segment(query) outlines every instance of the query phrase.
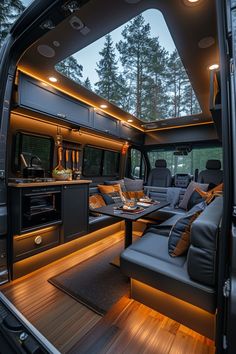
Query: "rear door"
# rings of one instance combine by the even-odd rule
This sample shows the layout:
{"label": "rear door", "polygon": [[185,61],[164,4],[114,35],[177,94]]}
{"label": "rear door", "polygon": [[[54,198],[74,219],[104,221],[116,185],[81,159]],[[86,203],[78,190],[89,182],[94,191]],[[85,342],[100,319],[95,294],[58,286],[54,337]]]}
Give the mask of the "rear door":
{"label": "rear door", "polygon": [[220,254],[219,261],[219,276],[218,280],[219,286],[218,296],[217,335],[216,341],[217,347],[217,353],[236,353],[236,0],[217,0],[217,12],[218,32],[220,52],[221,95],[222,121],[222,134],[224,166],[224,210],[222,222],[222,231],[219,243],[219,250]]}

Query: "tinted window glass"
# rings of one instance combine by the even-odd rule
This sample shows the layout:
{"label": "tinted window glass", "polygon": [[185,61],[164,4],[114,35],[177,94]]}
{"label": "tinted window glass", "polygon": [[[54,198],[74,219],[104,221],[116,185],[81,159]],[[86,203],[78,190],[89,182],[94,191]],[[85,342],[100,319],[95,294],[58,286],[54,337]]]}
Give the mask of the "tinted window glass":
{"label": "tinted window glass", "polygon": [[148,156],[151,168],[155,168],[155,161],[158,159],[165,159],[167,162],[167,166],[171,171],[172,174],[179,173],[187,173],[194,174],[195,169],[199,169],[199,171],[205,170],[207,160],[212,159],[218,159],[222,162],[222,147],[212,147],[210,148],[195,148],[190,151],[187,155],[179,156],[174,155],[174,151],[166,151],[160,150],[152,151],[148,152]]}
{"label": "tinted window glass", "polygon": [[119,156],[120,156],[118,152],[106,151],[104,151],[103,170],[103,176],[115,176],[119,174]]}
{"label": "tinted window glass", "polygon": [[35,159],[33,161],[34,164],[40,164],[39,160],[41,161],[41,166],[44,168],[47,175],[51,174],[52,167],[53,145],[53,139],[49,137],[40,136],[27,134],[23,133],[17,133],[15,142],[14,165],[14,170],[21,171],[24,167],[20,156],[22,153],[28,166],[30,164],[32,157],[37,157],[40,160]]}
{"label": "tinted window glass", "polygon": [[92,147],[86,147],[84,148],[83,171],[83,175],[92,177],[99,176],[119,176],[119,161],[120,153]]}
{"label": "tinted window glass", "polygon": [[89,147],[85,147],[84,151],[83,168],[83,175],[86,176],[99,176],[100,174],[102,162],[102,157],[103,151],[100,149],[93,148]]}
{"label": "tinted window glass", "polygon": [[131,176],[134,178],[139,178],[140,176],[140,170],[142,155],[140,151],[136,149],[131,149],[130,155],[131,157]]}

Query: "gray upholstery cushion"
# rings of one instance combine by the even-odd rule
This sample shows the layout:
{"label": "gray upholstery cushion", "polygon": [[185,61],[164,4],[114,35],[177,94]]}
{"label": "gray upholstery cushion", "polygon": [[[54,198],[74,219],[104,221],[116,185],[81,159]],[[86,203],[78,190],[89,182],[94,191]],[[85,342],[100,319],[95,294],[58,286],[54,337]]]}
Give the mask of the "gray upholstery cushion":
{"label": "gray upholstery cushion", "polygon": [[[157,167],[153,169],[150,172],[148,179],[148,184],[149,186],[166,187],[170,187],[172,183],[172,177],[171,173],[169,169],[164,167]],[[156,160],[159,161],[161,160]]]}
{"label": "gray upholstery cushion", "polygon": [[220,170],[221,168],[221,161],[219,160],[211,159],[213,160],[208,160],[206,163],[206,169],[215,170]]}
{"label": "gray upholstery cushion", "polygon": [[194,221],[205,208],[207,203],[203,202],[195,206],[185,215],[179,218],[173,226],[170,232],[168,244],[168,250],[169,254],[173,257],[179,256],[187,253],[190,243],[190,231],[192,222]]}
{"label": "gray upholstery cushion", "polygon": [[215,185],[219,185],[223,180],[223,171],[221,170],[214,170],[208,169],[210,170],[205,170],[200,172],[198,176],[198,182],[203,183],[208,183],[208,184],[212,183]]}
{"label": "gray upholstery cushion", "polygon": [[209,184],[202,184],[192,181],[187,188],[184,195],[183,200],[179,203],[179,207],[183,209],[187,210],[188,202],[195,188],[197,188],[197,187],[203,190],[203,191],[207,191],[208,185]]}
{"label": "gray upholstery cushion", "polygon": [[216,260],[217,252],[217,247],[219,228],[222,216],[223,204],[223,197],[217,197],[205,210],[192,225],[191,234],[191,244],[189,249],[187,266],[188,264],[188,272],[192,280],[194,280],[210,286],[215,285],[216,280],[217,264]]}
{"label": "gray upholstery cushion", "polygon": [[162,159],[159,159],[155,161],[155,167],[160,168],[166,168],[167,167],[167,163],[166,160]]}
{"label": "gray upholstery cushion", "polygon": [[215,309],[215,290],[211,287],[200,284],[191,280],[187,272],[186,265],[186,257],[179,257],[173,258],[168,255],[168,238],[164,236],[148,233],[141,239],[122,252],[120,262],[122,272],[129,277],[136,279],[153,287],[177,297],[194,305],[202,308],[210,312],[214,313]]}
{"label": "gray upholstery cushion", "polygon": [[139,191],[143,190],[143,180],[141,179],[133,179],[135,180],[128,178],[125,177],[124,180],[125,187],[126,191]]}

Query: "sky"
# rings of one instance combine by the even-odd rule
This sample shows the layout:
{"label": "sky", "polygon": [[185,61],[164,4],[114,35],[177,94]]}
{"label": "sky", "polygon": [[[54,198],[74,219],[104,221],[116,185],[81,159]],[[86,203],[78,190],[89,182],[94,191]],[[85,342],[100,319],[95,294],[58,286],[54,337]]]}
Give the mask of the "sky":
{"label": "sky", "polygon": [[[103,37],[87,47],[86,47],[74,55],[77,59],[79,63],[83,66],[83,77],[84,81],[88,76],[90,79],[92,84],[99,80],[95,68],[96,68],[96,64],[100,59],[99,51],[103,48],[104,42],[104,37]],[[171,52],[175,49],[175,46],[163,16],[161,12],[155,9],[151,9],[143,12],[143,16],[146,22],[151,24],[151,36],[158,36],[160,44],[168,51]],[[117,43],[121,38],[122,40],[121,33],[125,26],[125,24],[111,32],[112,38],[114,43]],[[23,4],[27,6],[33,1],[31,0],[22,0]]]}
{"label": "sky", "polygon": [[[79,63],[83,66],[83,75],[84,79],[88,76],[93,84],[98,81],[98,77],[95,68],[96,68],[96,64],[100,59],[99,51],[103,48],[104,42],[104,37],[81,50],[74,55],[77,59]],[[159,37],[159,42],[167,51],[172,52],[175,48],[175,46],[163,16],[160,11],[154,9],[150,9],[142,13],[146,23],[150,23],[151,29],[151,35],[154,36]],[[118,41],[122,39],[121,33],[125,26],[125,24],[111,32],[113,43],[117,43]],[[116,49],[116,53],[118,57],[118,53]]]}

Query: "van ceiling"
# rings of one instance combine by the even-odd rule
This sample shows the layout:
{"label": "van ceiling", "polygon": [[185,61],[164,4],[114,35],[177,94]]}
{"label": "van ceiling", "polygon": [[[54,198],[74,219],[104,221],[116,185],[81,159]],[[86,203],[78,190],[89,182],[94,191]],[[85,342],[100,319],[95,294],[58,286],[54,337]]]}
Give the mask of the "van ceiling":
{"label": "van ceiling", "polygon": [[[130,0],[90,0],[73,13],[68,16],[68,12],[64,12],[65,18],[61,23],[51,30],[45,30],[45,34],[27,50],[21,58],[18,64],[19,69],[48,83],[48,76],[55,76],[60,79],[53,86],[70,94],[96,107],[105,101],[94,93],[57,72],[54,67],[57,63],[78,51],[126,22],[147,9],[155,8],[161,11],[164,17],[198,100],[203,113],[195,116],[177,118],[158,121],[155,127],[159,128],[202,123],[212,122],[209,106],[209,91],[210,87],[209,80],[210,76],[208,68],[210,64],[219,62],[217,39],[216,14],[214,0],[201,0],[194,6],[187,6],[188,0],[139,0],[132,4]],[[111,103],[107,102],[109,108],[108,113],[125,121],[130,118],[134,119],[132,125],[142,130],[142,122],[136,118]],[[70,19],[76,15],[91,30],[85,36],[70,26]],[[41,55],[37,49],[39,45],[45,45],[51,47],[54,55],[50,58]],[[211,37],[215,38],[215,43],[209,47],[203,49],[198,46],[199,41],[206,37]],[[59,42],[59,46],[54,45],[55,40]],[[50,18],[53,23],[53,12]]]}

